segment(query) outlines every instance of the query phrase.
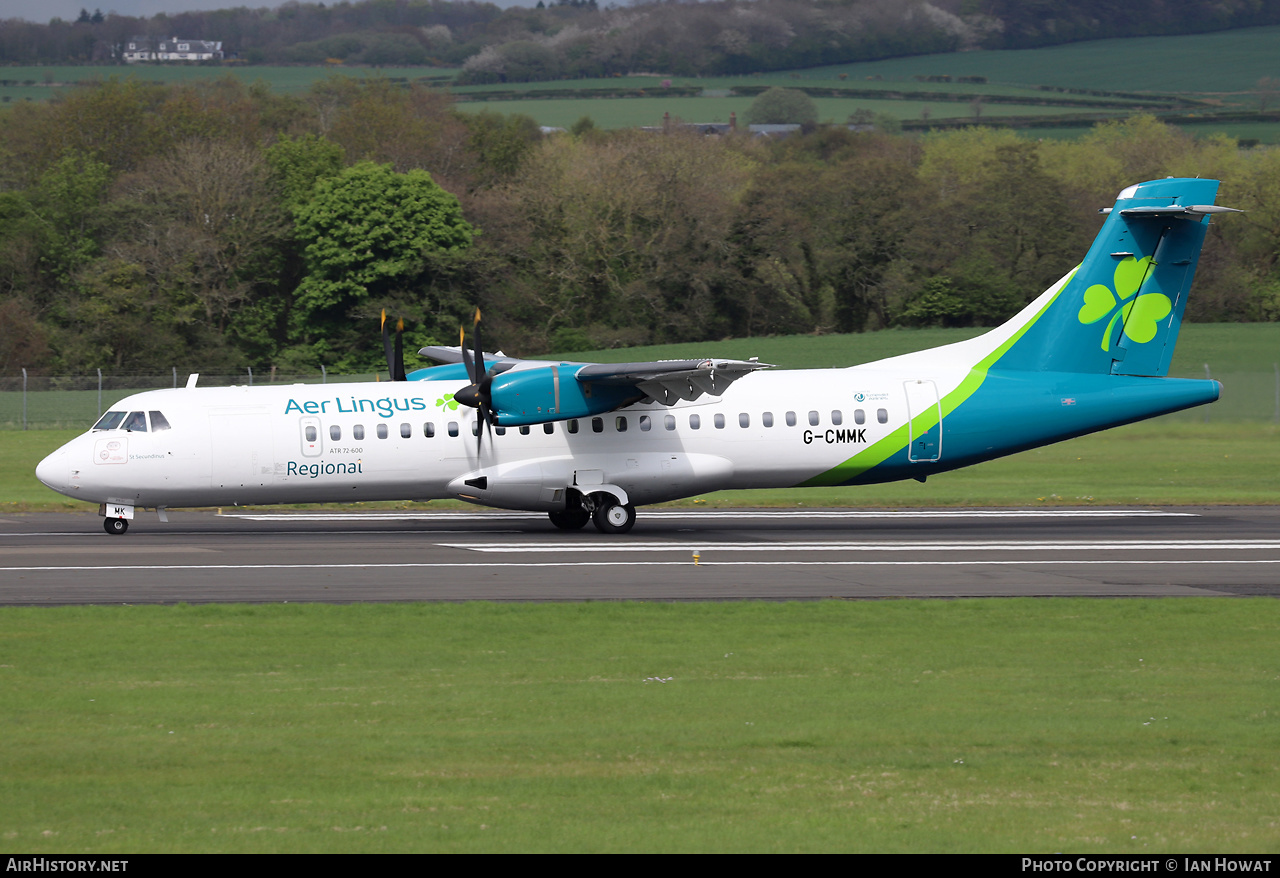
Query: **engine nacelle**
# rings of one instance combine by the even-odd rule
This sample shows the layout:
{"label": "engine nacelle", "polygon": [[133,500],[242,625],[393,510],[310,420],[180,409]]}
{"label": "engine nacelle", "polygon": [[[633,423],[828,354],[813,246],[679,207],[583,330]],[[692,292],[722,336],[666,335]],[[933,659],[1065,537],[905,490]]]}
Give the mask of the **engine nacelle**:
{"label": "engine nacelle", "polygon": [[489,391],[498,424],[509,427],[530,425],[601,414],[642,398],[635,387],[579,383],[574,376],[582,364],[559,364],[505,372],[494,377]]}

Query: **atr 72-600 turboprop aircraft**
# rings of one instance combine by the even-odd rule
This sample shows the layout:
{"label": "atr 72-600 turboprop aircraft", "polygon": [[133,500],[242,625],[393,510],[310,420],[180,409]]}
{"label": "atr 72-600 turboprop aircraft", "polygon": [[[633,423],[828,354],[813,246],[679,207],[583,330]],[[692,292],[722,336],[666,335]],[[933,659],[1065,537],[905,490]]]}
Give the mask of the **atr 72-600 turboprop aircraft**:
{"label": "atr 72-600 turboprop aircraft", "polygon": [[545,511],[558,528],[580,528],[590,519],[602,533],[626,533],[635,522],[635,507],[721,489],[866,484],[927,476],[1087,433],[1214,401],[1221,391],[1217,381],[1166,378],[1210,216],[1231,209],[1214,206],[1218,181],[1170,178],[1123,189],[1084,261],[1004,325],[968,341],[844,369],[776,372],[755,361],[669,361],[607,365],[524,360],[482,353],[477,325],[473,348],[424,348],[422,354],[445,363],[406,375],[384,332],[394,383],[201,388],[150,391],[125,398],[88,431],[41,461],[35,473],[46,486],[71,497],[98,503],[108,533],[123,534],[138,507],[166,507],[451,498],[502,508]]}

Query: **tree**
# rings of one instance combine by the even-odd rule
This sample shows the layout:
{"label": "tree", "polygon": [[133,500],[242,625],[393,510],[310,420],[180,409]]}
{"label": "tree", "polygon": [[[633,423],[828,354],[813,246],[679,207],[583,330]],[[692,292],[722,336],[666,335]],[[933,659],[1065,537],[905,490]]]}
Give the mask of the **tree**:
{"label": "tree", "polygon": [[339,356],[361,347],[361,329],[352,334],[352,319],[367,316],[359,308],[370,300],[383,300],[421,290],[455,258],[470,247],[476,231],[464,218],[457,199],[439,187],[425,171],[395,172],[390,166],[361,161],[335,177],[319,181],[309,202],[295,208],[295,232],[304,249],[307,273],[297,291],[291,323],[294,340],[311,345],[316,356],[335,351]]}
{"label": "tree", "polygon": [[818,119],[818,111],[812,99],[802,91],[777,87],[772,87],[759,95],[753,102],[747,112],[747,120],[749,124],[815,124]]}

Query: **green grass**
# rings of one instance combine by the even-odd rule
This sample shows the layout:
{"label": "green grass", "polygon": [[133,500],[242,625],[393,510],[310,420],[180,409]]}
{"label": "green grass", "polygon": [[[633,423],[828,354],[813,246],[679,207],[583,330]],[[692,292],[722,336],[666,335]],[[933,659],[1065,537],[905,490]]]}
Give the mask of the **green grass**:
{"label": "green grass", "polygon": [[0,610],[0,730],[0,834],[8,848],[28,853],[517,851],[1266,852],[1280,844],[1276,674],[1280,653],[1280,603],[1267,599],[1019,600],[935,602],[660,604],[120,607]]}

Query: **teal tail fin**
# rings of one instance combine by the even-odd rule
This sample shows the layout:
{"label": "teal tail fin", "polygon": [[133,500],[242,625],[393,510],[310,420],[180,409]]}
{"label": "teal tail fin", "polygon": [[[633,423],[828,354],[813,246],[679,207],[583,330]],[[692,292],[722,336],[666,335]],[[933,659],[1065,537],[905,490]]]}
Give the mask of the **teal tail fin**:
{"label": "teal tail fin", "polygon": [[1213,205],[1219,184],[1216,180],[1171,178],[1133,185],[1122,191],[1083,262],[1055,291],[1049,291],[1014,320],[1028,319],[1030,323],[994,366],[998,369],[1148,376],[1165,376],[1169,367],[1211,214],[1235,211]]}

